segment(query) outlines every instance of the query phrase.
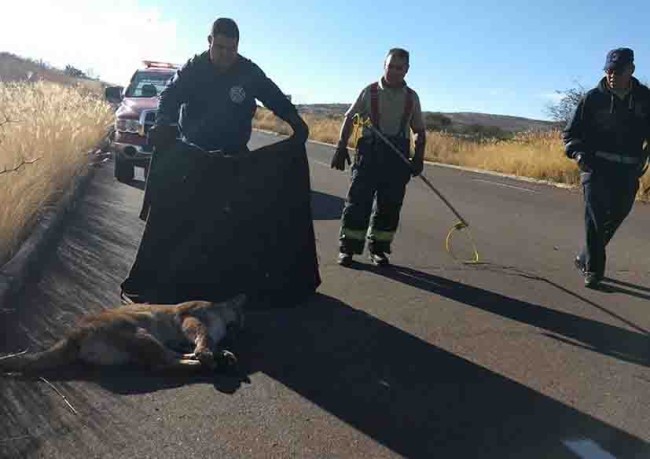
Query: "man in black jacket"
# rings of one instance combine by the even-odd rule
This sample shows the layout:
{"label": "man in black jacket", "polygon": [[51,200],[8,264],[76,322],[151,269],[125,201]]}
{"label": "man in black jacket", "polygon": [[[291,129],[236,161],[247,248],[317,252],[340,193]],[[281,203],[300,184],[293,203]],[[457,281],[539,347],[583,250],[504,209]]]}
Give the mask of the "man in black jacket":
{"label": "man in black jacket", "polygon": [[639,187],[639,179],[645,170],[650,140],[650,90],[632,76],[635,71],[633,50],[627,48],[617,48],[606,54],[605,75],[597,87],[589,91],[580,102],[564,131],[564,139],[567,157],[575,160],[580,169],[585,203],[585,219],[586,241],[585,246],[575,259],[576,266],[583,272],[586,287],[596,287],[604,277],[606,260],[606,246],[631,210]]}
{"label": "man in black jacket", "polygon": [[303,144],[308,138],[308,128],[293,105],[277,86],[256,64],[238,54],[239,34],[238,26],[232,19],[219,18],[213,24],[211,33],[208,38],[209,50],[193,57],[181,68],[161,95],[155,126],[149,131],[149,138],[156,148],[164,149],[175,142],[178,127],[184,140],[207,150],[220,150],[232,154],[245,150],[251,135],[253,117],[257,108],[256,99],[260,100],[263,104],[291,126],[294,132],[293,139]]}
{"label": "man in black jacket", "polygon": [[[295,107],[272,80],[254,63],[238,54],[239,31],[235,21],[220,17],[214,22],[208,40],[210,49],[189,60],[179,71],[161,94],[155,124],[149,132],[149,139],[155,147],[140,216],[147,224],[130,274],[122,284],[123,301],[178,302],[194,298],[218,301],[220,297],[236,292],[267,299],[278,298],[285,305],[311,294],[320,283],[310,207],[309,170],[305,151],[308,129]],[[252,120],[257,107],[257,99],[293,128],[291,139],[261,149],[262,154],[248,153],[247,147],[252,131]],[[220,150],[224,155],[207,153]]]}

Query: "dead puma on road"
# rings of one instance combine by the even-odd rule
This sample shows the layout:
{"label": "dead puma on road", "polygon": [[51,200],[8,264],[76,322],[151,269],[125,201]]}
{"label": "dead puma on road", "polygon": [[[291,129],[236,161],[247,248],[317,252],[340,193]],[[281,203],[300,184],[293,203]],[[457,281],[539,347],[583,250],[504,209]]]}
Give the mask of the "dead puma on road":
{"label": "dead puma on road", "polygon": [[[243,324],[243,311],[244,295],[239,295],[229,300],[219,303],[203,301],[193,301],[172,305],[132,304],[82,317],[77,326],[68,333],[66,337],[47,350],[38,353],[12,355],[0,358],[0,372],[33,373],[57,368],[75,362],[104,366],[135,364],[154,370],[196,370],[216,367],[217,363],[232,363],[236,360],[233,354],[217,347],[226,335],[230,327],[240,328]],[[174,350],[183,349],[189,345],[195,347],[192,354],[183,354]]]}

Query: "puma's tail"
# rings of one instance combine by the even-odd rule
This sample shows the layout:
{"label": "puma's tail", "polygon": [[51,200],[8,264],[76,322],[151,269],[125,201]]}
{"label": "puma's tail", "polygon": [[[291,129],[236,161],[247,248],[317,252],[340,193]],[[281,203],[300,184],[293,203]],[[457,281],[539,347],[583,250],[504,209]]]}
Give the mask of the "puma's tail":
{"label": "puma's tail", "polygon": [[65,338],[46,350],[41,352],[28,354],[16,354],[0,357],[0,373],[32,373],[55,369],[74,362],[77,358],[78,354],[78,348],[74,342],[69,338]]}

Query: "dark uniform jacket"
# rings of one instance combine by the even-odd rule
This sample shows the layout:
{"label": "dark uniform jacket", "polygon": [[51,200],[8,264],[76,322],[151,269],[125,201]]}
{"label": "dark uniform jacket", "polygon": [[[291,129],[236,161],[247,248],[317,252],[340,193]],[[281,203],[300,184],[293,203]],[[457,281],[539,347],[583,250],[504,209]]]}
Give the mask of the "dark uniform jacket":
{"label": "dark uniform jacket", "polygon": [[184,140],[207,150],[221,149],[234,152],[244,149],[250,138],[252,129],[252,120],[257,107],[256,98],[282,119],[297,112],[294,106],[272,80],[268,78],[258,66],[246,58],[239,56],[237,61],[227,72],[220,74],[216,72],[207,51],[192,58],[179,70],[165,90],[161,93],[156,125],[172,125],[178,123]]}
{"label": "dark uniform jacket", "polygon": [[[564,131],[564,139],[567,157],[574,158],[577,153],[582,153],[592,157],[597,164],[618,167],[643,164],[648,150],[643,148],[645,142],[650,141],[650,90],[633,77],[632,87],[623,100],[610,90],[604,77],[597,87],[589,91],[579,103]],[[623,161],[606,160],[607,154],[619,155]]]}

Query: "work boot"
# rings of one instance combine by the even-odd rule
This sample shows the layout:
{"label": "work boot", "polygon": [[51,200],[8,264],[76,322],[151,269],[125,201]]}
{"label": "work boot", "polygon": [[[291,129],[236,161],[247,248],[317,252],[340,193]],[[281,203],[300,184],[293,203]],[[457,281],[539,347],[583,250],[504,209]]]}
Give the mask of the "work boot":
{"label": "work boot", "polygon": [[370,253],[370,260],[374,266],[386,266],[390,264],[389,258],[388,257],[385,253],[381,252]]}
{"label": "work boot", "polygon": [[574,262],[575,267],[579,270],[584,277],[584,285],[588,288],[596,288],[603,279],[603,275],[601,275],[595,272],[588,272],[586,265],[582,257],[579,255],[575,257]]}
{"label": "work boot", "polygon": [[353,261],[353,255],[349,253],[341,252],[340,252],[337,259],[337,263],[341,266],[347,267],[351,266],[351,265]]}
{"label": "work boot", "polygon": [[590,288],[597,288],[603,278],[603,276],[597,273],[591,272],[585,272],[584,275],[584,283],[585,287]]}
{"label": "work boot", "polygon": [[575,267],[583,274],[586,272],[586,266],[584,262],[584,261],[580,255],[579,255],[575,257],[574,262]]}

